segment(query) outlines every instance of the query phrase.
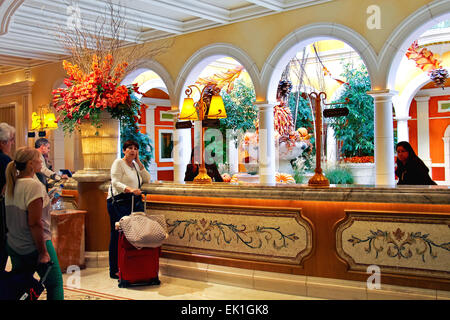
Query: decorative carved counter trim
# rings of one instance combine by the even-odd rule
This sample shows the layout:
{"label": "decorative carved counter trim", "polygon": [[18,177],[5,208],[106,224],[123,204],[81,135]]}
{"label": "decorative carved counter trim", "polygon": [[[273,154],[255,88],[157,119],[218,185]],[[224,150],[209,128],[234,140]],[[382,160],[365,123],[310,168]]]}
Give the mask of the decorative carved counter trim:
{"label": "decorative carved counter trim", "polygon": [[301,216],[301,210],[281,208],[228,206],[220,205],[182,204],[158,202],[147,203],[147,211],[152,214],[165,214],[170,239],[163,244],[163,249],[195,254],[202,254],[230,258],[288,264],[298,266],[302,264],[305,258],[312,252],[313,232],[310,222]]}
{"label": "decorative carved counter trim", "polygon": [[337,223],[336,232],[336,249],[338,254],[349,266],[350,270],[365,271],[369,265],[376,265],[380,267],[382,272],[394,274],[421,276],[436,278],[450,279],[450,216],[407,212],[354,211],[346,210],[347,217]]}
{"label": "decorative carved counter trim", "polygon": [[259,199],[273,199],[294,200],[317,201],[360,202],[391,203],[439,204],[450,204],[450,191],[449,187],[443,186],[412,186],[390,187],[380,186],[380,187],[356,185],[352,186],[310,187],[303,185],[285,185],[281,184],[272,186],[257,184],[246,184],[214,183],[206,186],[198,185],[191,183],[182,184],[170,183],[151,183],[143,185],[142,189],[149,194],[200,197],[240,198]]}

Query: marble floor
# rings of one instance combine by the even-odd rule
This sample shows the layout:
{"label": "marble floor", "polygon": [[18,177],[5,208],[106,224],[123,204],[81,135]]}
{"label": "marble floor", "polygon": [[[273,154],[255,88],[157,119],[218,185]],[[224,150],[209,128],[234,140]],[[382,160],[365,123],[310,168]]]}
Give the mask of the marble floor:
{"label": "marble floor", "polygon": [[[87,268],[80,271],[80,277],[74,277],[75,273],[71,274],[63,274],[64,285],[68,299],[86,299],[87,293],[91,298],[114,300],[220,300],[321,300],[312,298],[266,291],[224,285],[210,282],[199,281],[160,275],[161,285],[157,286],[139,286],[127,288],[118,288],[118,281],[109,278],[109,271],[107,267],[101,268]],[[11,268],[9,260],[6,269],[8,272]]]}
{"label": "marble floor", "polygon": [[[128,288],[119,288],[117,280],[110,279],[108,268],[88,268],[81,271],[80,284],[80,288],[124,298],[136,300],[311,300],[311,298],[299,296],[245,288],[224,285],[208,282],[192,280],[160,275],[161,285],[157,286],[140,286]],[[63,276],[65,285],[70,289],[70,275],[64,274]]]}

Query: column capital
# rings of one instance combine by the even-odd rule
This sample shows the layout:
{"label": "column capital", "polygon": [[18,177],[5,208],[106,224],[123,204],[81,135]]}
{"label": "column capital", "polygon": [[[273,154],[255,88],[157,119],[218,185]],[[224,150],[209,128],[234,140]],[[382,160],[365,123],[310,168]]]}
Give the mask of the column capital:
{"label": "column capital", "polygon": [[397,121],[407,121],[413,119],[409,116],[396,116],[395,119]]}
{"label": "column capital", "polygon": [[382,100],[386,101],[391,100],[394,96],[398,95],[399,92],[394,90],[386,89],[383,89],[379,90],[373,90],[366,92],[367,94],[371,96],[376,100]]}
{"label": "column capital", "polygon": [[270,103],[266,101],[258,101],[260,102],[255,102],[255,104],[258,108],[260,110],[273,109],[273,107],[277,104],[275,103]]}
{"label": "column capital", "polygon": [[416,96],[415,95],[414,100],[416,100],[416,102],[427,102],[429,101],[431,97],[429,96]]}

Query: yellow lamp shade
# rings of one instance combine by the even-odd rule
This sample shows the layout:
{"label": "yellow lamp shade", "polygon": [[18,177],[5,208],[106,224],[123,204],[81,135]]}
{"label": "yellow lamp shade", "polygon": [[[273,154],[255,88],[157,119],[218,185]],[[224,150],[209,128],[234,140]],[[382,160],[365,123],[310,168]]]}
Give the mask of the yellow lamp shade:
{"label": "yellow lamp shade", "polygon": [[44,128],[47,129],[57,129],[58,127],[56,121],[55,114],[50,112],[51,113],[44,114]]}
{"label": "yellow lamp shade", "polygon": [[183,104],[179,118],[182,120],[198,120],[197,110],[196,109],[194,105],[194,102],[192,98],[185,98]]}
{"label": "yellow lamp shade", "polygon": [[225,118],[227,117],[224,104],[221,96],[219,95],[215,95],[213,96],[212,96],[208,114],[207,117],[210,119],[220,119]]}

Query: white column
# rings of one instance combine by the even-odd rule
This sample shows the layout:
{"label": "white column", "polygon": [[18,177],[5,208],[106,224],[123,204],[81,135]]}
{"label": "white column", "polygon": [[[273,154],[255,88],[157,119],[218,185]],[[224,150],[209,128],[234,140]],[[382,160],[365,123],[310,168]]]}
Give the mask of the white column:
{"label": "white column", "polygon": [[417,96],[413,99],[415,99],[417,103],[417,124],[418,146],[417,154],[429,169],[431,174],[431,163],[432,163],[430,155],[429,125],[429,104],[430,96]]}
{"label": "white column", "polygon": [[446,184],[450,183],[450,137],[446,136],[445,136],[442,138],[444,142],[444,156],[445,174],[445,180]]}
{"label": "white column", "polygon": [[[146,110],[146,132],[152,141],[153,145],[154,148],[156,144],[155,135],[155,110],[157,106],[155,105],[148,105],[148,107]],[[153,159],[154,159],[156,152],[154,152]]]}
{"label": "white column", "polygon": [[397,138],[398,142],[403,141],[409,141],[409,135],[408,120],[412,119],[409,117],[398,117],[396,118],[397,122]]}
{"label": "white column", "polygon": [[149,172],[151,176],[151,180],[153,181],[157,180],[157,165],[155,159],[156,152],[155,123],[155,110],[157,106],[155,105],[148,105],[148,107],[146,110],[146,134],[148,135],[152,142],[153,146],[153,157],[149,166]]}
{"label": "white column", "polygon": [[[175,129],[175,125],[174,125],[173,138],[173,160],[174,182],[180,183],[184,182],[184,179],[186,167],[190,160],[191,146],[191,129]],[[176,114],[174,117],[174,123],[178,120]]]}
{"label": "white column", "polygon": [[[195,121],[194,122],[194,144],[193,148],[196,149],[194,148],[200,149],[201,145],[201,143],[202,143],[204,147],[204,141],[201,141],[201,138],[202,122],[199,120]],[[194,161],[198,161],[198,163],[201,163],[202,162],[204,158],[202,157],[199,159],[195,158],[197,157],[196,153],[194,156]]]}
{"label": "white column", "polygon": [[398,92],[387,89],[383,90],[378,90],[366,92],[374,98],[374,131],[375,157],[375,181],[376,185],[386,185],[391,186],[395,185],[394,152],[393,127],[392,99]]}
{"label": "white column", "polygon": [[234,137],[235,131],[233,130],[227,130],[226,144],[227,143],[228,143],[227,148],[227,158],[229,166],[229,170],[231,175],[238,172],[239,170],[238,164],[239,160],[238,153],[238,148],[235,141],[233,137]]}
{"label": "white column", "polygon": [[335,132],[332,126],[328,125],[330,126],[327,126],[327,142],[326,140],[327,146],[327,152],[326,157],[328,166],[334,166],[336,162],[337,158],[337,148],[336,144]]}
{"label": "white column", "polygon": [[259,108],[259,179],[260,183],[269,184],[275,184],[275,160],[274,123],[273,104],[256,104]]}

